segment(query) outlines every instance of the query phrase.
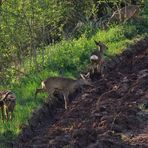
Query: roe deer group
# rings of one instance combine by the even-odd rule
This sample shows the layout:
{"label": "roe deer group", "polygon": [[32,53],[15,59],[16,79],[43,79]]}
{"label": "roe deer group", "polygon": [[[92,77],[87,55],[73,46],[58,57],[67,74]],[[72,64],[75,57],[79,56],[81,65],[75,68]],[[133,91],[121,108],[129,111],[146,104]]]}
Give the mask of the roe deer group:
{"label": "roe deer group", "polygon": [[75,79],[60,77],[50,77],[43,81],[41,83],[42,88],[36,89],[35,95],[35,99],[37,95],[39,92],[46,92],[50,95],[53,95],[54,92],[57,91],[61,92],[64,98],[65,105],[65,109],[67,109],[68,108],[69,98],[68,99],[69,94],[74,92],[77,88],[82,87],[85,85],[91,85],[89,81],[81,74],[81,79],[73,80]]}
{"label": "roe deer group", "polygon": [[101,75],[103,75],[102,66],[103,62],[104,64],[104,59],[103,55],[108,48],[105,44],[100,41],[96,42],[98,41],[94,41],[97,47],[97,49],[94,49],[96,50],[92,52],[90,57],[91,65],[92,73],[95,73],[95,69],[98,70],[96,71],[101,73]]}
{"label": "roe deer group", "polygon": [[5,118],[7,121],[12,119],[12,114],[16,104],[16,96],[13,92],[9,90],[10,91],[4,91],[0,92],[0,106],[2,114],[2,118],[3,122]]}
{"label": "roe deer group", "polygon": [[130,6],[126,6],[118,10],[117,10],[114,12],[113,13],[109,20],[108,24],[110,24],[110,23],[115,21],[120,22],[125,22],[130,19],[138,17],[140,10],[140,6],[136,5],[128,5]]}

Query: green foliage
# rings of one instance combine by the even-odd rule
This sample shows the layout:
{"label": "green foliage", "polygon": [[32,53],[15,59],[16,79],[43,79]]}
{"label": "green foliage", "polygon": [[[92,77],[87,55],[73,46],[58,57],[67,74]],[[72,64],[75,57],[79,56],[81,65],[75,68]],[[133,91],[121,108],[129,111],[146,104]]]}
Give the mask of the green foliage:
{"label": "green foliage", "polygon": [[[83,35],[78,39],[69,40],[69,41],[64,40],[61,42],[52,46],[47,47],[45,48],[47,56],[45,59],[45,64],[43,69],[36,73],[35,67],[34,65],[34,70],[33,72],[31,67],[31,70],[26,63],[25,67],[27,74],[28,72],[27,77],[23,77],[18,81],[13,81],[9,87],[16,93],[17,97],[17,103],[14,114],[15,116],[12,122],[3,124],[1,120],[0,127],[1,125],[0,132],[2,136],[6,131],[10,131],[12,134],[13,132],[12,137],[16,136],[21,130],[21,125],[25,123],[30,116],[31,112],[44,102],[45,98],[46,100],[47,95],[42,94],[38,96],[37,100],[34,100],[34,93],[37,87],[40,87],[41,80],[45,79],[50,76],[56,76],[61,75],[71,77],[79,76],[77,74],[88,67],[89,61],[89,57],[90,53],[94,50],[95,47],[94,40],[100,40],[106,44],[110,48],[107,52],[108,55],[115,55],[121,53],[123,48],[125,47],[127,43],[131,43],[132,41],[126,38],[124,34],[128,32],[129,32],[130,28],[132,30],[130,26],[127,27],[127,30],[124,30],[124,26],[120,25],[119,26],[115,26],[111,27],[108,31],[99,31],[89,39],[84,35]],[[39,59],[43,58],[39,55],[37,59],[39,66],[42,61]],[[26,62],[27,64],[27,58],[26,60],[25,64]]]}
{"label": "green foliage", "polygon": [[[50,45],[61,40],[75,37],[78,38],[83,34],[91,38],[95,34],[98,29],[97,21],[99,21],[103,18],[104,19],[111,15],[111,11],[112,12],[119,7],[126,5],[131,3],[129,1],[121,0],[117,0],[113,1],[111,0],[105,1],[101,0],[87,0],[83,1],[77,0],[65,0],[61,1],[57,0],[49,0],[51,1],[44,0],[40,1],[28,0],[22,1],[24,0],[7,0],[2,3],[0,7],[0,41],[0,63],[1,65],[0,70],[3,71],[0,75],[1,83],[6,84],[12,79],[14,75],[18,78],[25,74],[21,72],[27,72],[24,65],[28,64],[29,69],[35,66],[37,70],[44,66],[46,58],[45,45]],[[135,2],[141,5],[144,1],[139,0]],[[146,16],[147,10],[145,6],[143,15]],[[38,53],[42,58],[37,59]],[[42,61],[38,66],[38,60]],[[132,35],[127,34],[128,37]],[[26,59],[30,59],[26,62]],[[147,31],[146,28],[145,26],[145,31]]]}
{"label": "green foliage", "polygon": [[[14,113],[14,118],[12,122],[4,123],[0,120],[0,147],[4,147],[3,143],[17,136],[21,130],[24,123],[26,123],[32,112],[34,110],[40,106],[48,96],[45,94],[40,94],[36,100],[34,100],[34,93],[36,88],[40,87],[41,80],[45,79],[50,76],[58,76],[77,77],[80,72],[87,70],[89,63],[89,54],[96,48],[94,40],[99,40],[103,42],[108,46],[107,55],[113,56],[121,53],[128,44],[132,44],[134,39],[148,35],[148,24],[147,19],[148,13],[146,5],[142,13],[143,19],[138,21],[129,22],[123,25],[113,25],[106,31],[99,28],[93,28],[93,25],[89,19],[84,19],[83,23],[76,34],[77,38],[72,38],[68,40],[62,39],[61,35],[64,29],[70,30],[72,28],[67,28],[67,24],[74,23],[78,22],[78,17],[81,16],[91,17],[91,10],[95,15],[96,9],[93,2],[89,0],[81,4],[80,3],[66,0],[61,2],[57,0],[46,1],[48,0],[40,1],[13,1],[7,0],[2,6],[2,19],[0,37],[1,40],[0,45],[0,62],[1,66],[0,69],[3,73],[0,73],[1,83],[0,90],[5,89],[11,89],[17,94],[17,104]],[[47,46],[43,42],[46,38],[47,33],[53,36],[57,35],[61,38],[61,42]],[[82,14],[78,15],[74,12],[82,9]],[[38,42],[40,45],[33,49],[33,45],[38,45]],[[62,23],[66,20],[66,24]],[[90,9],[93,7],[93,10]],[[83,17],[80,19],[83,20]]]}

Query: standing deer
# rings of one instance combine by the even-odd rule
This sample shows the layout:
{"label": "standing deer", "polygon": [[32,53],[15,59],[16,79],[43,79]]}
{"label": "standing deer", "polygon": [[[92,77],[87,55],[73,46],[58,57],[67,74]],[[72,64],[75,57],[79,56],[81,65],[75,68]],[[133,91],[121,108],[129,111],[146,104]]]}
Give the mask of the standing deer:
{"label": "standing deer", "polygon": [[90,85],[90,82],[89,81],[85,79],[85,78],[81,73],[81,79],[73,80],[75,79],[60,77],[50,77],[43,81],[41,83],[42,88],[36,89],[35,95],[35,99],[37,95],[39,92],[46,92],[50,95],[53,95],[54,92],[57,91],[61,92],[64,97],[65,107],[66,110],[68,107],[69,101],[69,97],[68,99],[69,94],[74,92],[77,88],[82,87],[85,85]]}
{"label": "standing deer", "polygon": [[1,99],[0,100],[0,106],[2,114],[2,120],[4,121],[5,118],[7,121],[12,119],[12,114],[16,104],[16,96],[15,95],[12,91],[8,90],[10,91],[6,91],[0,92]]}
{"label": "standing deer", "polygon": [[102,76],[103,74],[103,70],[102,72],[103,68],[102,70],[102,64],[104,63],[104,59],[103,55],[104,53],[108,48],[105,44],[100,41],[96,42],[98,41],[94,41],[97,47],[97,49],[93,52],[91,54],[90,59],[91,63],[92,73],[95,73],[95,69],[98,70],[96,71],[101,73]]}
{"label": "standing deer", "polygon": [[130,6],[126,6],[118,10],[117,10],[114,12],[113,13],[109,20],[108,25],[112,22],[116,21],[119,22],[125,22],[130,19],[135,18],[137,18],[139,14],[140,10],[140,6],[136,5],[128,5]]}

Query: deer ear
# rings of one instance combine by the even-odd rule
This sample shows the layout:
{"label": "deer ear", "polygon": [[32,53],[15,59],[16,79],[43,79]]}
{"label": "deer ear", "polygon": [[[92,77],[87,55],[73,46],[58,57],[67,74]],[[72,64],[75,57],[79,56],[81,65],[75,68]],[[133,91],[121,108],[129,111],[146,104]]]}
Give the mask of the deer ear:
{"label": "deer ear", "polygon": [[86,73],[88,74],[80,74],[81,78],[85,80],[90,78],[90,72]]}
{"label": "deer ear", "polygon": [[86,78],[82,75],[84,74],[80,74],[80,77],[85,80]]}
{"label": "deer ear", "polygon": [[98,43],[95,39],[94,41],[97,46],[98,44]]}
{"label": "deer ear", "polygon": [[86,78],[90,78],[90,72],[88,72],[85,76]]}

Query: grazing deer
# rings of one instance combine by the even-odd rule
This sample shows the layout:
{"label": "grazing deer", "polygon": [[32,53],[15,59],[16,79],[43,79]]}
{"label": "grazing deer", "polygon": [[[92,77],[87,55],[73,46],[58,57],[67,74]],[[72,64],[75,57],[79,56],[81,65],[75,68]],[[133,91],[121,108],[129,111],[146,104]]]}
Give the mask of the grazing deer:
{"label": "grazing deer", "polygon": [[108,25],[112,22],[116,21],[119,22],[125,22],[130,19],[135,18],[137,18],[139,14],[140,10],[140,6],[136,5],[128,5],[130,6],[126,6],[118,10],[117,10],[114,12],[113,13],[109,20]]}
{"label": "grazing deer", "polygon": [[105,44],[99,41],[97,42],[98,41],[94,41],[97,47],[97,49],[93,52],[92,53],[90,57],[92,72],[93,73],[95,73],[95,69],[97,69],[97,72],[100,72],[102,76],[103,72],[102,69],[102,65],[104,62],[103,53],[104,55],[104,53],[108,48]]}
{"label": "grazing deer", "polygon": [[3,122],[5,118],[7,121],[12,119],[12,115],[14,108],[16,104],[16,98],[15,94],[11,91],[2,91],[4,92],[0,92],[1,99],[0,100],[0,106],[2,113],[2,118]]}
{"label": "grazing deer", "polygon": [[60,77],[50,77],[43,81],[41,83],[42,88],[38,89],[36,89],[35,95],[35,99],[37,95],[39,92],[46,92],[50,95],[53,95],[54,92],[57,91],[61,92],[64,97],[65,107],[65,109],[67,109],[69,101],[69,97],[68,99],[69,94],[74,92],[76,89],[85,85],[90,85],[90,83],[87,79],[86,81],[85,77],[81,74],[80,73],[81,79],[73,80],[75,79]]}

